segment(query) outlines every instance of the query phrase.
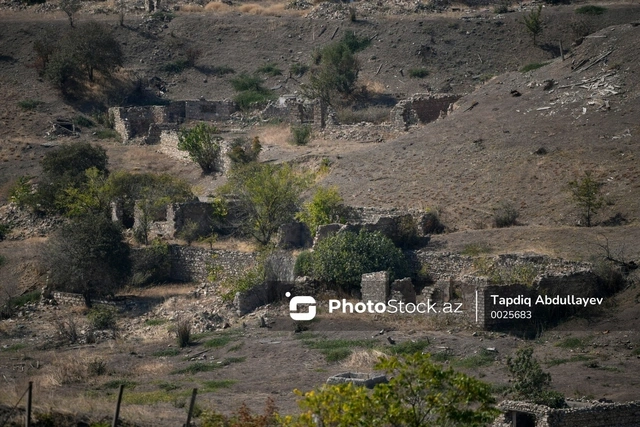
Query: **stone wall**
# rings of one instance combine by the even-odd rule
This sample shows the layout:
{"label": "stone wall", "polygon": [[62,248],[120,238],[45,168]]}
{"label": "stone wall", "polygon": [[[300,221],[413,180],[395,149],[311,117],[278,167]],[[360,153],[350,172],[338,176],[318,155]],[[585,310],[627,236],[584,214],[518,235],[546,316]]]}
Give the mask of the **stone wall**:
{"label": "stone wall", "polygon": [[511,427],[526,426],[517,421],[520,415],[529,415],[527,421],[533,421],[535,427],[630,427],[640,425],[640,402],[636,401],[621,403],[605,403],[594,401],[568,401],[569,408],[553,409],[543,406],[525,402],[513,401],[503,401],[497,406],[505,413],[492,425],[496,427],[511,426]]}
{"label": "stone wall", "polygon": [[389,296],[389,273],[385,271],[363,274],[361,281],[361,292],[363,301],[371,301],[375,303],[381,302],[386,303]]}
{"label": "stone wall", "polygon": [[391,121],[396,128],[406,130],[412,125],[420,123],[425,124],[436,120],[440,117],[446,115],[449,110],[451,105],[457,101],[460,97],[459,95],[443,94],[416,94],[410,98],[398,102],[391,112]]}
{"label": "stone wall", "polygon": [[190,281],[199,282],[203,282],[207,281],[210,266],[214,265],[221,268],[220,277],[224,278],[229,276],[238,275],[254,265],[256,261],[256,255],[252,253],[218,250],[211,250],[203,248],[189,247],[174,245],[170,245],[171,275],[172,280],[188,282]]}
{"label": "stone wall", "polygon": [[237,107],[235,103],[229,100],[215,101],[198,100],[196,101],[184,101],[185,114],[184,115],[184,121],[214,121],[225,121],[231,119],[231,115],[237,111]]}

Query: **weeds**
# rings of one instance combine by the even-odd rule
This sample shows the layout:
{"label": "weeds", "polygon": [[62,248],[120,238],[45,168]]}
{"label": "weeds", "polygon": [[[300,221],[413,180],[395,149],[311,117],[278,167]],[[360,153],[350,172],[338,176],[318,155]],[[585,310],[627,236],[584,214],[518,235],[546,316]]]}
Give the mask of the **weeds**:
{"label": "weeds", "polygon": [[586,339],[575,337],[568,337],[563,340],[557,343],[556,344],[557,347],[565,348],[566,349],[574,349],[578,348],[583,347],[588,344]]}
{"label": "weeds", "polygon": [[548,62],[538,63],[539,62],[535,62],[526,65],[520,69],[520,72],[527,72],[535,70],[547,65],[548,65]]}
{"label": "weeds", "polygon": [[44,104],[42,101],[30,99],[26,99],[28,100],[18,101],[18,105],[22,110],[27,111],[32,111],[37,109],[40,105]]}
{"label": "weeds", "polygon": [[277,76],[282,75],[282,70],[276,66],[278,65],[274,63],[268,63],[257,69],[257,73],[265,74],[270,76],[273,77]]}
{"label": "weeds", "polygon": [[580,14],[594,16],[601,15],[608,10],[604,7],[593,5],[586,5],[578,8],[575,11],[576,14]]}
{"label": "weeds", "polygon": [[426,77],[429,75],[429,71],[427,69],[423,68],[413,68],[409,70],[409,77],[412,78],[419,78],[421,79]]}
{"label": "weeds", "polygon": [[297,145],[306,145],[310,141],[311,137],[312,129],[310,125],[306,125],[292,125],[290,129],[291,129],[291,136],[292,134],[291,140],[292,144]]}
{"label": "weeds", "polygon": [[423,352],[431,343],[427,340],[418,340],[416,341],[406,341],[391,347],[391,353],[395,355],[408,355]]}
{"label": "weeds", "polygon": [[171,374],[196,374],[200,372],[210,372],[235,363],[240,363],[245,361],[246,357],[230,357],[232,358],[227,358],[221,361],[212,363],[196,362],[192,364],[185,368],[172,371]]}
{"label": "weeds", "polygon": [[478,255],[491,252],[492,248],[487,243],[481,242],[472,243],[465,245],[461,253],[462,255],[471,256],[478,256]]}
{"label": "weeds", "polygon": [[105,306],[98,306],[91,309],[88,314],[87,317],[91,326],[97,330],[103,330],[110,329],[114,330],[116,327],[117,313],[115,309],[111,307]]}
{"label": "weeds", "polygon": [[181,348],[187,347],[191,341],[191,324],[189,320],[185,319],[181,319],[177,322],[175,331],[178,345]]}
{"label": "weeds", "polygon": [[222,388],[229,388],[237,382],[234,380],[210,380],[202,382],[203,387],[200,391],[201,393],[214,392]]}

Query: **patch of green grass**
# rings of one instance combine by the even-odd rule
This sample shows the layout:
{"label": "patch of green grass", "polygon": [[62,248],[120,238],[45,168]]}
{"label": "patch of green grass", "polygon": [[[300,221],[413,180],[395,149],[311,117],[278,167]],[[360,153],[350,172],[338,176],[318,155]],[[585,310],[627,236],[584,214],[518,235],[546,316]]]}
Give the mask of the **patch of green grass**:
{"label": "patch of green grass", "polygon": [[43,102],[38,100],[28,99],[27,100],[23,100],[18,102],[18,105],[22,110],[27,111],[32,111],[36,109],[41,105],[43,104]]}
{"label": "patch of green grass", "polygon": [[352,350],[347,348],[340,348],[336,349],[332,349],[322,350],[321,351],[325,357],[325,360],[330,363],[338,362],[346,359],[352,354]]}
{"label": "patch of green grass", "polygon": [[228,336],[218,336],[204,342],[204,347],[209,348],[220,348],[225,346],[230,343],[233,339],[232,337]]}
{"label": "patch of green grass", "polygon": [[174,13],[160,10],[156,12],[151,15],[152,19],[156,21],[170,22],[174,17],[175,19],[175,15]]}
{"label": "patch of green grass", "polygon": [[102,129],[95,132],[95,134],[96,138],[101,139],[119,139],[119,135],[115,130],[111,129]]}
{"label": "patch of green grass", "polygon": [[226,65],[221,65],[223,66],[216,66],[212,68],[211,69],[211,74],[218,76],[222,76],[227,74],[231,74],[236,73],[234,69]]}
{"label": "patch of green grass", "polygon": [[261,91],[251,90],[243,91],[235,95],[234,101],[238,106],[241,110],[248,110],[254,107],[265,103],[275,98],[274,95],[265,89],[266,90]]}
{"label": "patch of green grass", "polygon": [[276,66],[278,65],[274,63],[268,63],[257,69],[258,74],[259,73],[266,74],[273,77],[275,76],[282,75],[282,70]]}
{"label": "patch of green grass", "polygon": [[586,340],[581,338],[575,337],[568,337],[563,340],[555,344],[558,347],[569,349],[574,349],[582,347],[586,345]]}
{"label": "patch of green grass", "polygon": [[640,346],[635,347],[632,351],[632,354],[635,355],[640,355]]}
{"label": "patch of green grass", "polygon": [[158,388],[167,392],[177,390],[181,388],[179,384],[174,383],[165,381],[160,381],[158,384]]}
{"label": "patch of green grass", "polygon": [[185,59],[179,59],[173,62],[163,65],[162,70],[169,73],[176,74],[180,73],[189,68],[191,65],[189,61]]}
{"label": "patch of green grass", "polygon": [[526,65],[520,69],[520,72],[527,72],[535,70],[540,68],[546,65],[548,65],[548,62],[539,63],[535,62],[536,63],[531,63]]}
{"label": "patch of green grass", "polygon": [[11,298],[7,303],[7,305],[13,308],[18,308],[23,306],[29,303],[36,303],[40,301],[41,295],[41,291],[35,291]]}
{"label": "patch of green grass", "polygon": [[409,77],[412,78],[424,78],[428,76],[429,75],[429,71],[427,69],[423,68],[413,68],[409,70]]}
{"label": "patch of green grass", "polygon": [[436,362],[443,362],[450,361],[454,359],[453,355],[446,351],[439,351],[441,352],[431,354],[431,359]]}
{"label": "patch of green grass", "polygon": [[453,365],[460,368],[465,368],[470,369],[477,368],[490,365],[495,361],[495,353],[482,349],[478,354],[462,358],[454,362]]}
{"label": "patch of green grass", "polygon": [[4,348],[2,348],[2,351],[10,352],[14,352],[19,351],[25,348],[26,348],[26,344],[21,343],[17,343]]}
{"label": "patch of green grass", "polygon": [[546,362],[547,366],[551,367],[561,365],[566,363],[586,361],[592,360],[593,358],[592,356],[584,355],[576,355],[569,358],[564,358],[552,359]]}
{"label": "patch of green grass", "polygon": [[203,388],[199,391],[203,393],[214,392],[222,388],[229,388],[237,382],[234,380],[210,380],[202,382]]}
{"label": "patch of green grass", "polygon": [[81,115],[77,115],[73,120],[73,123],[79,126],[87,128],[91,128],[92,127],[96,125],[93,121],[86,117]]}
{"label": "patch of green grass", "polygon": [[200,362],[196,362],[182,369],[175,370],[170,373],[174,374],[195,374],[201,372],[208,372],[216,370],[231,364],[243,362],[247,358],[243,357],[230,357],[232,358],[227,358],[222,361],[215,362],[211,363]]}
{"label": "patch of green grass", "polygon": [[407,355],[424,352],[422,351],[429,346],[429,342],[425,340],[419,340],[415,341],[407,341],[396,345],[391,348],[391,352],[396,355]]}
{"label": "patch of green grass", "polygon": [[290,67],[290,71],[292,75],[297,76],[299,77],[303,75],[309,70],[309,66],[305,64],[297,63],[293,63]]}
{"label": "patch of green grass", "polygon": [[133,381],[125,379],[115,379],[117,380],[112,380],[107,382],[102,385],[102,388],[109,389],[118,389],[121,385],[125,385],[123,386],[128,389],[133,389],[136,387],[137,383]]}
{"label": "patch of green grass", "polygon": [[227,351],[228,352],[234,352],[240,350],[244,345],[244,343],[242,342],[239,343],[234,345],[230,347]]}
{"label": "patch of green grass", "polygon": [[159,403],[167,402],[171,402],[175,400],[178,396],[169,392],[162,390],[153,391],[133,392],[123,393],[123,404],[144,405],[153,405]]}
{"label": "patch of green grass", "polygon": [[168,322],[167,321],[166,319],[148,319],[146,320],[145,321],[145,325],[148,326],[159,326],[164,324]]}
{"label": "patch of green grass", "polygon": [[601,15],[608,10],[605,7],[593,5],[586,5],[578,8],[574,11],[578,14],[583,14],[592,16]]}
{"label": "patch of green grass", "polygon": [[491,251],[491,247],[488,244],[480,242],[473,242],[475,243],[470,243],[464,246],[463,250],[461,252],[462,255],[471,256],[477,256],[481,254],[488,253]]}
{"label": "patch of green grass", "polygon": [[182,353],[181,352],[178,348],[168,348],[166,349],[160,350],[153,353],[152,354],[153,356],[158,357],[173,357],[178,355]]}

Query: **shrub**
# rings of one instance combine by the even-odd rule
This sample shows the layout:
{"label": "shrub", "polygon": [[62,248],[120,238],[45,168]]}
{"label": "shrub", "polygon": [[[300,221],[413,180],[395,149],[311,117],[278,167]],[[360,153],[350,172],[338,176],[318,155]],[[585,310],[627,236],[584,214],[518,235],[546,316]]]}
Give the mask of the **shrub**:
{"label": "shrub", "polygon": [[313,253],[309,251],[302,251],[296,259],[294,267],[294,274],[297,276],[312,276],[313,272]]}
{"label": "shrub", "polygon": [[187,347],[191,341],[191,324],[189,320],[185,319],[181,319],[177,322],[175,331],[177,339],[178,346],[181,348]]}
{"label": "shrub", "polygon": [[512,226],[517,224],[517,219],[519,215],[515,207],[509,202],[501,202],[499,206],[494,209],[494,223],[495,227],[499,228],[503,228]]}
{"label": "shrub", "polygon": [[191,67],[189,61],[185,59],[179,59],[172,62],[165,64],[162,68],[163,71],[174,74],[178,74],[182,72]]}
{"label": "shrub", "polygon": [[74,14],[80,10],[82,6],[81,0],[61,0],[59,7],[68,17],[69,21],[71,27],[74,27]]}
{"label": "shrub", "polygon": [[306,125],[292,125],[290,128],[292,137],[291,142],[295,145],[306,145],[310,141],[312,132],[312,128],[310,125]]}
{"label": "shrub", "polygon": [[413,426],[488,425],[500,412],[492,406],[496,402],[491,393],[491,386],[450,368],[446,369],[432,361],[430,355],[418,353],[402,357],[392,356],[386,359],[382,358],[374,368],[378,371],[383,371],[390,379],[388,383],[376,385],[372,391],[349,384],[327,386],[304,394],[296,392],[303,397],[299,404],[304,413],[294,418],[292,416],[286,426],[316,426],[316,420],[320,419],[323,425],[331,426],[374,425]]}
{"label": "shrub", "polygon": [[299,175],[288,165],[279,165],[251,163],[243,167],[232,170],[229,176],[228,183],[219,190],[220,194],[236,198],[238,206],[238,216],[241,220],[239,227],[252,236],[260,243],[264,245],[268,244],[272,236],[281,225],[292,221],[300,203],[301,192],[309,185],[307,177]]}
{"label": "shrub", "polygon": [[193,241],[197,240],[200,230],[199,224],[195,221],[191,220],[187,220],[175,237],[184,240],[189,247]]}
{"label": "shrub", "polygon": [[11,224],[6,222],[0,222],[0,241],[4,240],[11,230]]}
{"label": "shrub", "polygon": [[149,247],[132,252],[132,276],[129,282],[134,286],[140,286],[152,283],[156,283],[165,281],[169,278],[171,265],[169,255],[169,245],[159,240],[154,240]]}
{"label": "shrub", "polygon": [[282,70],[276,66],[278,65],[274,63],[268,63],[257,69],[258,74],[259,73],[266,74],[273,77],[277,76],[282,75]]}
{"label": "shrub", "polygon": [[293,63],[290,67],[290,73],[293,75],[300,77],[304,75],[309,69],[309,66],[305,64],[297,63]]}
{"label": "shrub", "polygon": [[227,154],[234,166],[244,165],[256,161],[262,149],[258,136],[255,136],[249,146],[248,142],[246,138],[237,138],[232,141],[229,152]]}
{"label": "shrub", "polygon": [[231,79],[231,83],[234,90],[238,92],[247,91],[253,91],[260,92],[265,89],[262,86],[262,79],[259,77],[254,75],[250,75],[243,73]]}
{"label": "shrub", "polygon": [[67,291],[82,293],[89,304],[93,295],[103,295],[111,293],[123,284],[130,271],[129,246],[122,240],[122,232],[119,226],[103,215],[83,217],[64,225],[50,237],[44,252],[42,262],[49,272],[49,279],[56,288]]}
{"label": "shrub", "polygon": [[259,104],[262,104],[274,98],[274,96],[272,92],[262,86],[262,80],[260,77],[243,73],[232,79],[231,82],[233,89],[239,93],[234,97],[234,101],[241,110],[248,110]]}
{"label": "shrub", "polygon": [[595,5],[586,5],[578,8],[574,11],[578,14],[581,14],[593,16],[601,15],[608,10],[604,7],[599,6]]}
{"label": "shrub", "polygon": [[444,232],[446,228],[442,223],[440,219],[440,211],[436,208],[427,208],[424,216],[420,225],[424,234],[440,234]]}
{"label": "shrub", "polygon": [[107,306],[101,306],[103,305],[92,308],[87,315],[90,325],[97,330],[116,329],[117,312],[114,308]]}
{"label": "shrub", "polygon": [[93,121],[86,117],[81,115],[79,115],[74,118],[73,123],[79,126],[83,127],[90,128],[95,126],[95,123]]}
{"label": "shrub", "polygon": [[18,106],[23,110],[27,111],[31,111],[37,109],[41,104],[42,106],[43,102],[38,100],[29,99],[18,102]]}
{"label": "shrub", "polygon": [[318,243],[313,253],[313,277],[323,282],[337,285],[348,291],[354,288],[359,288],[362,274],[379,271],[390,271],[392,279],[409,276],[408,264],[401,250],[396,247],[390,239],[378,232],[369,233],[362,231],[358,233],[348,232],[338,233],[323,240]]}
{"label": "shrub", "polygon": [[345,96],[350,94],[354,91],[360,68],[359,62],[354,55],[354,49],[361,46],[359,39],[352,33],[351,47],[344,41],[332,43],[317,52],[316,57],[314,61],[317,66],[312,70],[308,86],[304,88],[304,92],[308,97],[321,99],[325,103],[330,104],[335,93]]}
{"label": "shrub", "polygon": [[494,6],[494,13],[499,14],[504,14],[509,12],[509,9],[510,3],[508,0],[504,0]]}
{"label": "shrub", "polygon": [[223,300],[228,301],[232,301],[238,292],[245,292],[263,283],[265,279],[265,271],[263,263],[259,263],[255,267],[250,268],[239,274],[226,278],[221,287],[226,290],[222,295]]}
{"label": "shrub", "polygon": [[533,349],[529,347],[519,349],[516,353],[515,357],[507,357],[507,364],[510,374],[513,379],[513,389],[517,397],[524,400],[528,400],[538,404],[546,405],[553,408],[560,408],[565,406],[564,397],[559,393],[550,390],[551,378],[550,374],[543,371],[538,362],[533,356]]}
{"label": "shrub", "polygon": [[371,43],[371,39],[365,36],[359,37],[352,31],[348,31],[350,32],[346,32],[341,42],[345,44],[348,49],[353,53],[361,51],[367,48]]}
{"label": "shrub", "polygon": [[582,180],[574,180],[569,183],[569,189],[572,193],[573,199],[581,213],[582,219],[584,220],[587,227],[591,227],[593,217],[604,204],[604,200],[600,194],[601,183],[595,180],[592,176],[590,171],[586,171]]}
{"label": "shrub", "polygon": [[355,7],[354,6],[350,6],[352,7],[349,7],[349,17],[351,22],[356,22],[357,20],[357,11]]}
{"label": "shrub", "polygon": [[189,67],[194,67],[196,63],[196,62],[200,57],[202,55],[202,51],[199,49],[191,47],[190,47],[185,50],[185,52],[186,60]]}
{"label": "shrub", "polygon": [[428,70],[424,68],[413,68],[409,70],[409,77],[412,78],[424,78],[428,76],[429,74]]}
{"label": "shrub", "polygon": [[178,149],[188,152],[191,159],[198,164],[205,173],[210,173],[218,170],[218,166],[220,149],[220,138],[214,135],[218,133],[218,128],[202,123],[198,123],[194,128],[187,130],[185,129],[180,132],[179,137]]}
{"label": "shrub", "polygon": [[315,192],[310,201],[304,204],[302,210],[296,214],[296,219],[306,224],[311,232],[312,236],[315,236],[318,226],[333,223],[340,223],[344,222],[344,217],[345,209],[344,202],[338,191],[337,187],[333,187],[327,188],[323,187],[319,187]]}
{"label": "shrub", "polygon": [[543,32],[542,17],[541,18],[542,9],[542,5],[540,5],[535,9],[534,9],[528,14],[523,17],[523,22],[527,30],[532,37],[533,43],[535,46],[537,37]]}

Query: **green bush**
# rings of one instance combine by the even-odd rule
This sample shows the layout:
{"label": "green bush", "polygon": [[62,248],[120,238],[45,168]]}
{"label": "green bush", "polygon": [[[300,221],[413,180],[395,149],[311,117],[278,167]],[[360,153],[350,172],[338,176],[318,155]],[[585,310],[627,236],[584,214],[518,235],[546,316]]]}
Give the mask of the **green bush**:
{"label": "green bush", "polygon": [[330,105],[335,93],[344,96],[350,95],[355,89],[358,76],[360,69],[360,63],[354,55],[354,49],[362,48],[363,42],[351,33],[346,33],[353,35],[347,36],[350,41],[345,40],[327,45],[319,51],[316,52],[314,62],[317,65],[312,70],[309,80],[309,84],[303,88],[305,95],[311,98],[317,98]]}
{"label": "green bush", "polygon": [[515,207],[509,202],[502,202],[498,207],[494,209],[494,223],[495,227],[499,228],[503,228],[513,226],[517,224],[517,219],[519,214]]}
{"label": "green bush", "polygon": [[41,104],[42,106],[43,102],[38,100],[29,99],[18,102],[18,106],[23,110],[27,111],[31,111],[37,109]]}
{"label": "green bush", "polygon": [[296,219],[306,224],[311,233],[314,237],[318,226],[333,223],[343,223],[344,219],[345,209],[344,202],[338,191],[337,187],[333,187],[327,188],[323,187],[319,187],[315,192],[310,201],[304,204],[302,210],[296,214]]}
{"label": "green bush", "polygon": [[294,267],[294,274],[297,276],[312,276],[313,272],[313,253],[309,251],[302,251],[296,259]]}
{"label": "green bush", "polygon": [[528,14],[523,17],[523,23],[525,27],[532,37],[533,43],[535,45],[538,36],[543,32],[542,9],[541,3],[536,9],[531,10]]}
{"label": "green bush", "polygon": [[409,77],[412,78],[424,78],[428,76],[429,75],[429,71],[427,69],[423,68],[413,68],[409,70]]}
{"label": "green bush", "polygon": [[95,126],[95,123],[93,121],[86,117],[81,115],[79,115],[74,118],[73,123],[79,126],[83,127],[90,128]]}
{"label": "green bush", "polygon": [[572,193],[573,199],[581,213],[581,216],[584,221],[586,226],[589,227],[592,225],[593,216],[597,214],[599,210],[604,204],[604,200],[600,193],[602,183],[594,179],[590,171],[586,171],[583,178],[580,180],[574,180],[569,183],[569,189]]}
{"label": "green bush", "polygon": [[132,277],[130,281],[133,286],[142,286],[151,283],[160,283],[169,279],[171,265],[169,255],[169,245],[159,240],[154,240],[151,246],[132,252]]}
{"label": "green bush", "polygon": [[390,271],[392,279],[410,276],[408,264],[401,250],[396,247],[390,239],[378,232],[369,233],[362,231],[360,233],[346,232],[333,235],[324,239],[318,243],[313,253],[313,277],[323,282],[337,285],[348,291],[354,288],[359,288],[362,274],[380,271]]}
{"label": "green bush", "polygon": [[204,123],[200,123],[191,129],[183,129],[179,135],[178,150],[187,151],[191,159],[198,164],[205,173],[211,173],[218,170],[219,155],[220,153],[220,138],[216,136],[218,129],[214,126],[210,126]]}
{"label": "green bush", "polygon": [[593,16],[601,15],[608,10],[604,7],[599,6],[595,5],[586,5],[578,8],[574,11],[578,14],[581,14]]}
{"label": "green bush", "polygon": [[291,142],[295,145],[306,145],[310,141],[312,132],[312,128],[310,125],[306,125],[292,125],[290,128],[292,137]]}
{"label": "green bush", "polygon": [[108,306],[99,305],[91,309],[87,315],[90,324],[95,330],[116,329],[117,313],[116,309]]}
{"label": "green bush", "polygon": [[180,59],[164,65],[162,68],[165,72],[174,74],[178,74],[182,72],[191,67],[190,62],[186,59]]}
{"label": "green bush", "polygon": [[265,278],[265,270],[263,264],[259,263],[258,265],[243,272],[237,275],[226,278],[221,287],[226,290],[222,295],[223,300],[228,301],[232,301],[237,292],[246,292],[264,282]]}
{"label": "green bush", "polygon": [[304,75],[309,69],[309,66],[305,64],[298,63],[294,63],[290,66],[290,70],[291,74],[300,77]]}
{"label": "green bush", "polygon": [[554,408],[560,408],[566,406],[564,396],[557,392],[550,390],[551,380],[551,375],[543,371],[538,362],[533,356],[533,349],[529,347],[519,349],[514,357],[507,357],[507,363],[508,369],[513,381],[513,389],[517,398],[548,406]]}
{"label": "green bush", "polygon": [[11,230],[11,224],[6,222],[0,222],[0,241],[3,241],[9,233]]}
{"label": "green bush", "polygon": [[232,141],[229,152],[227,154],[234,166],[243,165],[256,161],[262,149],[258,136],[255,136],[250,145],[246,138],[237,138]]}
{"label": "green bush", "polygon": [[356,53],[365,49],[371,44],[371,39],[365,36],[359,37],[352,31],[348,31],[350,32],[346,32],[341,42],[345,44],[352,53]]}
{"label": "green bush", "polygon": [[259,73],[266,74],[273,77],[277,76],[282,75],[282,70],[276,66],[278,65],[274,63],[268,63],[257,69],[258,74]]}

